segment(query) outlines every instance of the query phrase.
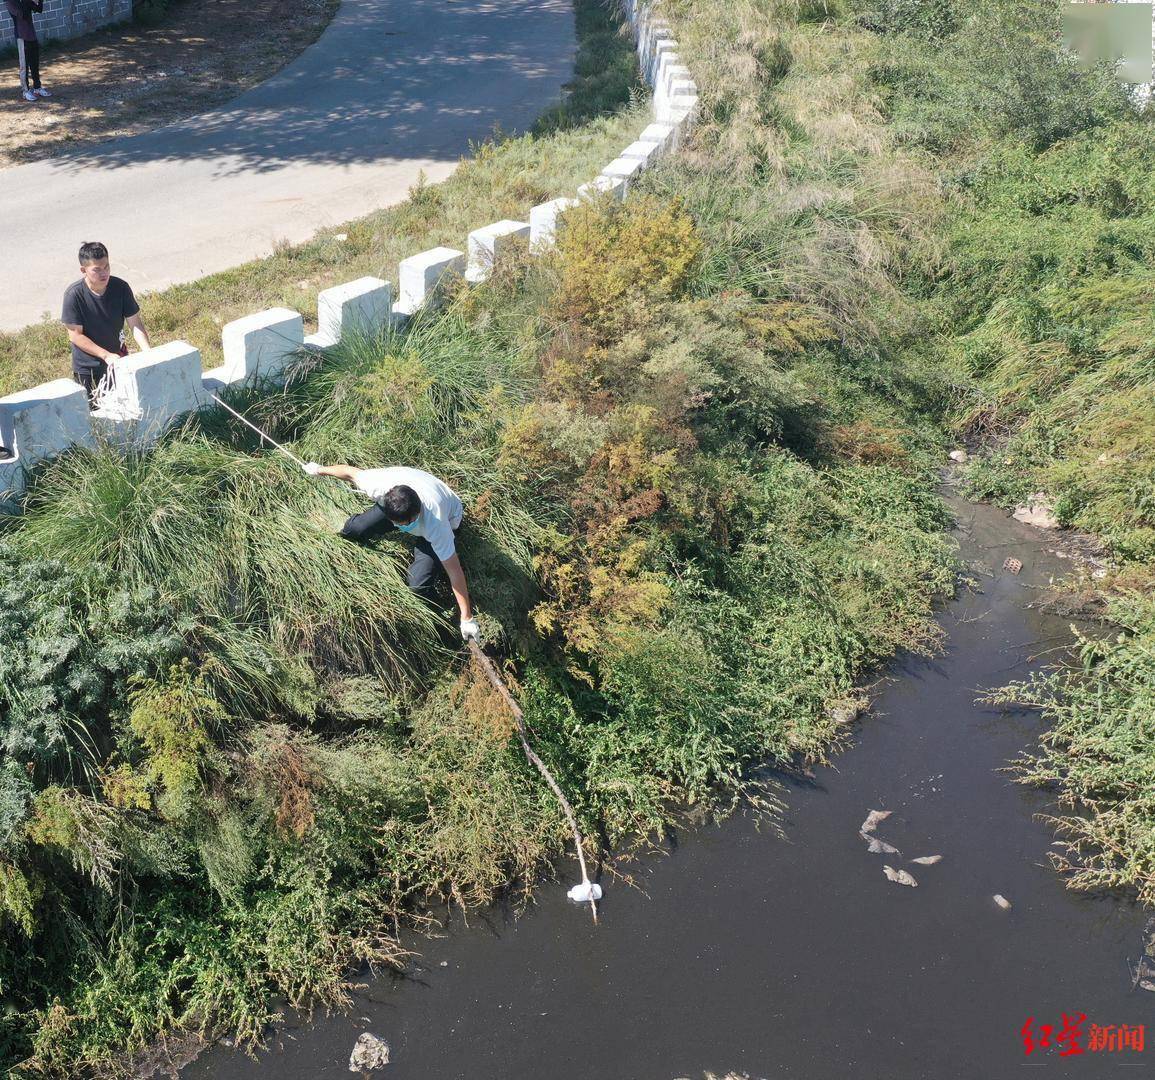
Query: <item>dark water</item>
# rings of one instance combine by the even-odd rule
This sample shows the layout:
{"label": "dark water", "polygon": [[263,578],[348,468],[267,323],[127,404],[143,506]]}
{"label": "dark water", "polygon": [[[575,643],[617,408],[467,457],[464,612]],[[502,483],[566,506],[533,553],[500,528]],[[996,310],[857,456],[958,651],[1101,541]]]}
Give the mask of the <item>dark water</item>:
{"label": "dark water", "polygon": [[[970,1080],[1055,1076],[1155,1075],[1155,1049],[1059,1057],[1054,1050],[1025,1055],[1020,1031],[1028,1017],[1060,1029],[1063,1013],[1085,1015],[1083,1047],[1090,1024],[1144,1024],[1155,1038],[1155,994],[1132,990],[1126,957],[1137,958],[1144,913],[1123,899],[1072,894],[1045,863],[1053,831],[1033,816],[1047,807],[1047,796],[1014,785],[998,769],[1036,739],[1038,717],[975,706],[976,693],[1038,665],[1037,655],[1066,641],[1067,621],[1028,609],[1051,574],[1071,566],[1046,553],[1054,538],[1009,520],[998,510],[959,504],[963,556],[995,571],[941,615],[949,645],[936,659],[901,658],[851,748],[807,785],[788,788],[783,839],[747,816],[680,836],[665,855],[644,859],[635,868],[645,893],[608,882],[600,926],[565,899],[562,885],[544,885],[536,908],[517,919],[496,908],[455,923],[446,937],[406,942],[422,954],[406,978],[377,980],[347,1015],[285,1025],[256,1062],[218,1047],[185,1071],[186,1080],[307,1080],[350,1076],[347,1057],[359,1032],[372,1029],[391,1044],[394,1062],[377,1075],[402,1080],[589,1080],[664,1080],[738,1069],[756,1077]],[[856,830],[870,807],[895,811],[876,833],[902,850],[902,856],[869,855]],[[911,870],[920,885],[912,890],[885,880],[882,863]],[[1019,577],[999,570],[1008,554],[1025,563]],[[936,866],[911,865],[910,856],[943,855]],[[1013,902],[1008,912],[993,904],[994,892]]]}

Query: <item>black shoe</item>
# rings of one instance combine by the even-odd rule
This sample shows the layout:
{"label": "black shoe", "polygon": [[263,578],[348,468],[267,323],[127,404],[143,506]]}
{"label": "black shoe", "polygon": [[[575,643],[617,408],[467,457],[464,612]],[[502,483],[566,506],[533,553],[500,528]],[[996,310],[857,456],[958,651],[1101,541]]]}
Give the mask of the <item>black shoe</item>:
{"label": "black shoe", "polygon": [[6,447],[0,445],[0,461],[9,460],[13,458],[14,456],[13,452]]}

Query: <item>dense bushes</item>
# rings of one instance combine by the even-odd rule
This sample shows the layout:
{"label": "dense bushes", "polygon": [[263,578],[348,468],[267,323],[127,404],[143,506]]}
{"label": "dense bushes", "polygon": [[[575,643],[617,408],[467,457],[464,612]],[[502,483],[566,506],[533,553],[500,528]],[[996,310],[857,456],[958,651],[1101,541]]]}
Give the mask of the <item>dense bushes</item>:
{"label": "dense bushes", "polygon": [[[957,396],[952,420],[956,430],[980,451],[967,476],[970,493],[1011,506],[1039,491],[1050,497],[1060,522],[1096,534],[1123,568],[1096,587],[1112,597],[1102,635],[1081,638],[1075,660],[996,693],[993,700],[1036,705],[1051,725],[1038,750],[1017,763],[1021,780],[1051,788],[1061,803],[1056,825],[1070,843],[1054,860],[1074,887],[1134,886],[1148,903],[1155,897],[1153,778],[1155,774],[1151,566],[1155,558],[1155,366],[1152,362],[1155,232],[1154,147],[1151,110],[1140,111],[1108,70],[1081,72],[1057,50],[1056,3],[947,5],[931,0],[862,2],[866,24],[884,33],[871,74],[901,137],[934,153],[930,159],[950,199],[943,229],[947,257],[939,270],[909,279],[910,292],[940,334],[943,355],[969,379]],[[1007,28],[1003,35],[988,33],[990,24]]]}
{"label": "dense bushes", "polygon": [[1126,92],[1105,65],[1089,72],[1081,69],[1075,57],[1061,51],[1060,3],[1013,3],[1006,0],[854,0],[851,6],[863,25],[883,32],[870,69],[897,139],[939,154],[966,152],[992,139],[1009,138],[1040,152],[1066,138],[1106,123],[1128,111]]}
{"label": "dense bushes", "polygon": [[88,721],[100,715],[123,716],[132,679],[151,673],[178,653],[182,643],[181,624],[153,587],[107,589],[99,579],[106,573],[80,550],[77,571],[71,572],[60,562],[20,555],[14,548],[0,548],[0,607],[6,615],[0,623],[0,745],[10,767],[20,766],[30,775],[53,778],[82,778],[100,758],[102,732],[88,728]]}
{"label": "dense bushes", "polygon": [[[833,438],[804,373],[812,354],[832,346],[831,320],[818,306],[735,293],[712,303],[691,296],[699,239],[684,209],[643,198],[577,212],[554,257],[499,267],[492,280],[405,337],[348,344],[323,367],[253,408],[303,455],[369,464],[402,459],[441,474],[464,494],[471,513],[461,544],[492,639],[515,650],[518,681],[540,751],[563,779],[586,823],[616,846],[660,827],[677,801],[725,797],[755,760],[822,755],[837,731],[827,712],[866,666],[899,646],[925,646],[930,599],[952,580],[925,442],[914,436],[883,464]],[[565,835],[556,805],[512,749],[504,708],[442,646],[438,621],[403,588],[397,543],[355,548],[333,534],[356,497],[248,450],[247,436],[215,416],[141,456],[79,451],[44,472],[9,540],[15,559],[52,558],[79,613],[106,612],[112,596],[160,582],[167,598],[142,609],[175,632],[79,712],[102,736],[91,774],[57,786],[6,784],[3,807],[24,821],[4,878],[7,955],[63,924],[88,927],[68,963],[15,971],[14,995],[45,1070],[70,1058],[94,1065],[159,1028],[214,1022],[252,1039],[268,1017],[267,993],[340,1002],[345,965],[394,955],[380,934],[390,916],[431,891],[473,903],[542,865]],[[105,568],[79,597],[67,582],[93,563]],[[820,472],[781,445],[787,434]],[[631,236],[631,245],[606,249],[605,236]]]}
{"label": "dense bushes", "polygon": [[[1155,249],[1155,191],[1151,184],[1152,140],[1150,116],[1136,112],[1110,71],[1079,72],[1040,31],[1057,19],[1057,4],[1007,5],[993,0],[981,6],[943,40],[930,40],[890,22],[883,67],[873,71],[901,131],[904,117],[914,126],[942,121],[936,102],[951,98],[985,121],[976,125],[960,115],[949,121],[951,131],[931,146],[940,156],[936,167],[951,198],[945,234],[949,256],[937,273],[909,282],[933,324],[946,330],[948,357],[974,381],[957,409],[957,426],[966,437],[998,449],[971,471],[972,492],[1012,504],[1039,489],[1052,494],[1061,522],[1096,532],[1124,559],[1155,559],[1155,510],[1149,494],[1155,486],[1155,376],[1149,363],[1151,264]],[[1050,118],[1032,119],[1021,95],[1009,91],[987,94],[988,83],[1011,75],[1020,81]],[[1008,27],[1006,64],[984,59],[989,21]],[[902,83],[911,72],[941,64],[932,93]]]}
{"label": "dense bushes", "polygon": [[[653,175],[625,206],[608,200],[570,213],[554,256],[501,262],[491,279],[402,335],[343,343],[321,366],[305,360],[282,392],[238,402],[306,459],[413,464],[441,475],[466,498],[461,549],[487,633],[532,720],[535,744],[565,787],[590,834],[622,848],[663,827],[687,800],[728,805],[756,762],[821,759],[842,730],[831,715],[869,665],[896,650],[932,644],[931,604],[954,580],[934,465],[939,443],[933,423],[950,387],[914,349],[924,325],[896,283],[934,249],[922,219],[935,200],[917,167],[883,152],[872,122],[831,125],[838,108],[862,108],[854,80],[831,83],[835,46],[800,65],[753,35],[721,81],[720,107],[693,154]],[[16,567],[51,560],[63,604],[93,640],[77,657],[131,639],[136,667],[109,667],[90,698],[68,706],[97,738],[88,772],[6,769],[0,803],[10,833],[0,877],[7,917],[0,926],[11,1054],[33,1052],[34,1067],[55,1074],[106,1067],[116,1054],[175,1028],[218,1029],[252,1042],[270,1017],[270,997],[342,1003],[349,966],[397,959],[392,920],[436,896],[481,903],[514,879],[526,888],[568,835],[556,803],[512,745],[506,710],[452,649],[450,628],[403,587],[401,540],[354,547],[334,534],[358,498],[333,482],[313,480],[254,445],[242,427],[211,413],[145,455],[80,450],[44,470],[6,536]],[[119,597],[151,589],[135,623],[108,619]],[[747,77],[758,81],[757,116],[738,108]]]}

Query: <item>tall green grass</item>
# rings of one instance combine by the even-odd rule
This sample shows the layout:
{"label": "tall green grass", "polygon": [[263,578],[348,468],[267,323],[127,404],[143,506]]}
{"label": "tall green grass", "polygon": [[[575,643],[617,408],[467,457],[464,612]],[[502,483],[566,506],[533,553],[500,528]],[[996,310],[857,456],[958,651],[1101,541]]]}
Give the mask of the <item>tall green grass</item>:
{"label": "tall green grass", "polygon": [[1079,638],[1074,656],[1037,677],[993,693],[995,700],[1035,705],[1049,726],[1037,749],[1015,765],[1021,781],[1050,789],[1058,801],[1054,824],[1068,844],[1054,860],[1074,888],[1133,887],[1148,904],[1155,893],[1152,714],[1152,565],[1155,560],[1155,370],[1151,358],[1152,255],[1155,250],[1152,121],[1107,67],[1084,71],[1057,47],[1060,4],[920,0],[880,3],[863,0],[848,7],[856,21],[878,35],[870,82],[899,140],[918,151],[946,195],[942,263],[908,278],[907,292],[938,336],[943,362],[961,376],[947,419],[974,454],[967,478],[969,493],[1010,506],[1044,493],[1062,524],[1094,534],[1118,568],[1102,581],[1076,580],[1075,587],[1106,600],[1104,626],[1091,638]]}

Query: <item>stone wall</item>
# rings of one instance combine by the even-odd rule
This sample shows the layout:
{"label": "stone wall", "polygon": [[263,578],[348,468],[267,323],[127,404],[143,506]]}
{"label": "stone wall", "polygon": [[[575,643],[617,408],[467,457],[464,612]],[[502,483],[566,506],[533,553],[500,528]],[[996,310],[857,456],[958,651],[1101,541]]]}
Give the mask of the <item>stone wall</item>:
{"label": "stone wall", "polygon": [[391,283],[369,276],[322,291],[317,300],[318,333],[305,336],[301,313],[283,308],[270,309],[234,321],[222,327],[223,364],[204,372],[198,348],[184,341],[172,342],[124,358],[115,364],[116,382],[90,413],[84,389],[66,378],[0,398],[0,444],[15,453],[11,460],[0,460],[0,503],[10,504],[24,492],[30,469],[70,448],[102,442],[147,447],[181,416],[213,405],[213,396],[231,387],[282,382],[287,369],[305,357],[314,362],[347,335],[374,336],[403,323],[420,310],[437,307],[449,281],[481,282],[508,245],[528,242],[532,253],[551,247],[566,211],[583,199],[607,195],[624,200],[639,174],[675,149],[694,121],[698,106],[698,89],[679,56],[678,44],[668,26],[642,0],[622,0],[636,34],[641,70],[652,88],[652,122],[591,181],[579,187],[574,197],[561,197],[529,209],[526,221],[503,220],[470,232],[464,251],[443,246],[405,258],[399,265],[396,294]]}
{"label": "stone wall", "polygon": [[[103,26],[126,21],[132,17],[132,0],[45,0],[43,14],[33,16],[39,37],[42,42],[54,39],[77,37]],[[11,46],[14,42],[13,26],[6,9],[0,4],[0,47]]]}

